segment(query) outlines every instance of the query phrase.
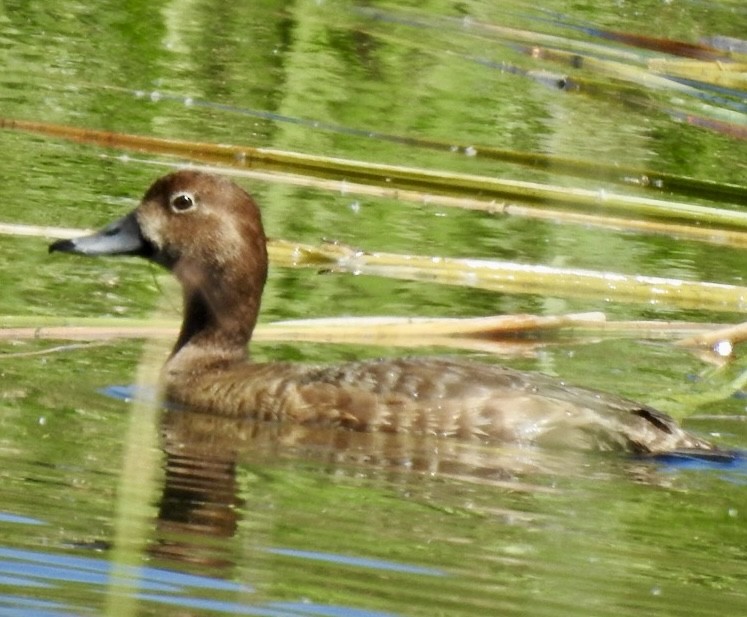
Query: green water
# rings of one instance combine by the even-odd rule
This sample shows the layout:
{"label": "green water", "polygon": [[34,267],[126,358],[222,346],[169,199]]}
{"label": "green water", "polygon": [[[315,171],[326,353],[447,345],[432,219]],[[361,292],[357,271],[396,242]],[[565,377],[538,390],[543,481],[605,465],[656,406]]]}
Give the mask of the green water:
{"label": "green water", "polygon": [[[747,494],[744,471],[671,469],[619,456],[553,452],[294,430],[139,411],[99,392],[109,385],[134,383],[145,345],[127,340],[70,345],[43,340],[2,341],[0,365],[0,614],[213,615],[741,615],[747,611]],[[742,2],[529,3],[480,1],[408,3],[175,1],[82,3],[64,0],[53,3],[0,2],[0,116],[169,138],[260,146],[369,161],[639,194],[638,190],[437,149],[410,146],[361,132],[549,154],[688,176],[720,183],[745,184],[747,145],[738,138],[688,124],[668,111],[699,109],[700,102],[652,89],[641,106],[602,90],[573,94],[507,69],[508,65],[566,73],[569,67],[532,59],[515,44],[473,26],[478,22],[629,49],[584,35],[583,26],[692,41],[711,35],[745,37],[747,12]],[[269,236],[310,243],[333,239],[365,250],[496,259],[744,285],[744,249],[687,240],[449,209],[278,183],[240,180],[260,202]],[[722,389],[745,369],[739,348],[734,362],[718,370],[671,342],[630,339],[582,340],[509,357],[477,356],[659,404],[695,429],[733,447],[747,447],[744,395]],[[260,321],[337,315],[472,316],[522,312],[604,311],[608,318],[737,322],[742,315],[594,298],[496,293],[472,288],[272,267]],[[150,182],[176,160],[94,147],[19,132],[1,131],[0,222],[94,228],[131,209]],[[47,254],[45,238],[0,236],[0,316],[74,317],[142,317],[179,314],[179,300],[159,301],[168,286],[159,270],[134,259],[85,260]],[[336,360],[407,353],[413,350],[332,345],[256,344],[258,359]],[[679,201],[726,208],[745,205],[676,194]],[[139,574],[121,579],[108,572],[112,563],[144,567]]]}

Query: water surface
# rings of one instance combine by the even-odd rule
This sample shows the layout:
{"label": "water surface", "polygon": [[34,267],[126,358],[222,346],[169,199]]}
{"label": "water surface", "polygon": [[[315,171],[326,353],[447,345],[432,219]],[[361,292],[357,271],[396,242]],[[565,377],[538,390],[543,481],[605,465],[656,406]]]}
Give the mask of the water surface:
{"label": "water surface", "polygon": [[[564,452],[262,426],[144,408],[100,393],[106,386],[135,383],[144,352],[143,341],[102,341],[56,349],[53,340],[4,341],[0,361],[0,492],[0,614],[15,615],[628,615],[740,615],[747,609],[747,492],[744,471],[738,467],[683,468],[617,455]],[[486,24],[604,45],[609,54],[657,52],[626,47],[600,35],[602,29],[695,42],[707,36],[744,37],[747,12],[741,2],[543,3],[437,3],[265,2],[242,5],[208,0],[85,4],[64,0],[51,6],[7,2],[0,10],[0,116],[155,136],[246,145],[601,190],[622,190],[594,177],[576,177],[472,155],[480,146],[541,153],[744,185],[747,151],[744,140],[685,122],[672,110],[695,109],[703,102],[653,89],[645,106],[605,89],[574,92],[531,70],[583,78],[589,75],[527,54],[523,46],[480,26]],[[312,243],[328,238],[367,250],[508,260],[743,285],[743,250],[680,239],[441,208],[278,183],[241,181],[261,202],[269,236]],[[670,342],[631,339],[568,342],[505,358],[473,353],[479,360],[505,363],[655,403],[685,420],[689,427],[734,448],[747,448],[744,395],[727,387],[745,368],[738,358],[720,370]],[[502,294],[472,288],[272,267],[261,320],[342,315],[471,316],[524,312],[604,311],[610,319],[669,319],[731,323],[741,314],[560,295]],[[2,222],[94,228],[130,209],[153,178],[177,160],[128,153],[2,130]],[[44,238],[4,236],[0,244],[0,315],[94,317],[178,316],[179,300],[158,301],[168,288],[159,270],[136,260],[76,260],[47,255]],[[412,353],[412,349],[266,343],[254,346],[257,359],[332,360]],[[695,204],[738,209],[745,204],[681,193],[673,198]],[[458,148],[414,147],[407,139],[431,140]],[[740,96],[724,94],[737,111]],[[632,184],[624,192],[651,195]]]}

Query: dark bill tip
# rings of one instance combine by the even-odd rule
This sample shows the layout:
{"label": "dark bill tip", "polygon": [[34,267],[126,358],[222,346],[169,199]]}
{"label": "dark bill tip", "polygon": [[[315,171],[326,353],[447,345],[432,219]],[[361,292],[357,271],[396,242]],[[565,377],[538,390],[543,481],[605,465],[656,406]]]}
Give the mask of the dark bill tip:
{"label": "dark bill tip", "polygon": [[49,253],[56,252],[74,252],[75,248],[75,245],[73,241],[68,239],[59,240],[49,245],[48,249]]}
{"label": "dark bill tip", "polygon": [[145,240],[134,212],[108,225],[99,231],[89,235],[71,239],[58,240],[49,245],[49,253],[58,252],[78,254],[91,256],[108,255],[136,255],[149,256],[153,251],[151,244]]}

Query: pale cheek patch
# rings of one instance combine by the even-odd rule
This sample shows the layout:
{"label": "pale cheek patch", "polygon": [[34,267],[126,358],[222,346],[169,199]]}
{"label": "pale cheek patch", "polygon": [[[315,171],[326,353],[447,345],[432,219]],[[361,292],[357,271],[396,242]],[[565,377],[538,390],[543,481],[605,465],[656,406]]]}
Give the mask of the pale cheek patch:
{"label": "pale cheek patch", "polygon": [[158,248],[163,250],[164,244],[163,230],[168,223],[166,215],[156,208],[138,210],[137,217],[138,223],[145,238]]}

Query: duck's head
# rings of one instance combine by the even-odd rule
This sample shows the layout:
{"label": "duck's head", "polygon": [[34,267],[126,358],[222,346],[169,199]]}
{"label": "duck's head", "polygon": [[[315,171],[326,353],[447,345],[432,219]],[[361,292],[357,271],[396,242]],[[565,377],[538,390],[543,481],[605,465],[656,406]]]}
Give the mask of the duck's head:
{"label": "duck's head", "polygon": [[233,182],[220,176],[191,170],[182,170],[161,177],[152,184],[135,210],[93,234],[68,240],[61,240],[50,245],[49,250],[94,256],[107,255],[135,255],[145,257],[174,271],[179,276],[185,262],[203,267],[223,269],[226,265],[239,257],[251,259],[251,269],[263,279],[266,272],[266,242],[258,208],[251,196]]}
{"label": "duck's head", "polygon": [[186,312],[183,330],[177,348],[200,331],[208,328],[228,334],[237,328],[231,322],[242,323],[240,338],[248,339],[255,322],[267,270],[266,240],[258,207],[250,195],[230,180],[216,175],[190,170],[182,170],[158,178],[146,192],[137,209],[93,234],[51,244],[49,250],[93,256],[110,255],[137,255],[162,265],[173,272],[184,286]]}

